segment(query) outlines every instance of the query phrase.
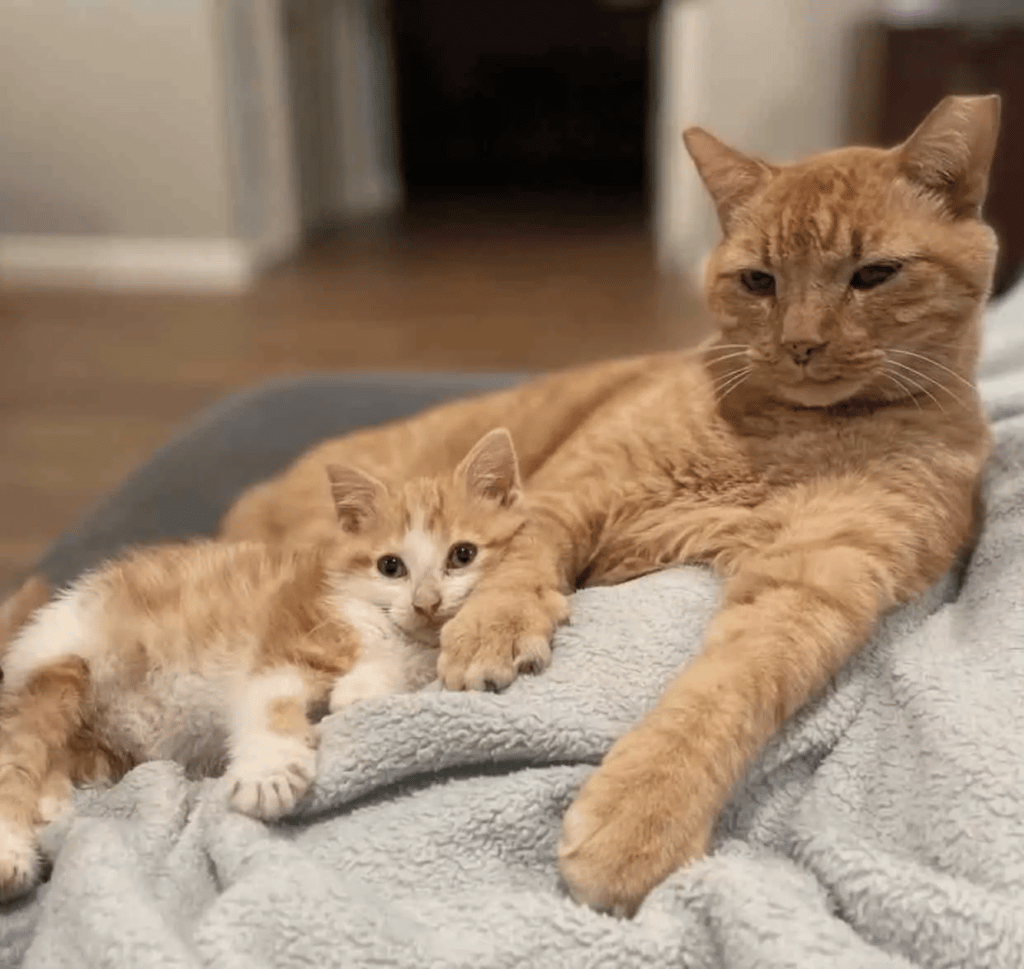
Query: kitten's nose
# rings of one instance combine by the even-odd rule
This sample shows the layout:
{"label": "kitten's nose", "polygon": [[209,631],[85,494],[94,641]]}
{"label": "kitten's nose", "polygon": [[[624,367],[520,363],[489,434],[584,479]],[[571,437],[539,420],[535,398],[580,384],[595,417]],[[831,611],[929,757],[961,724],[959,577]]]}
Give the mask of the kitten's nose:
{"label": "kitten's nose", "polygon": [[785,348],[795,363],[799,365],[804,365],[808,363],[814,355],[819,354],[824,348],[828,344],[803,340],[805,341],[792,341],[785,344]]}
{"label": "kitten's nose", "polygon": [[416,613],[425,618],[431,618],[435,616],[440,605],[441,599],[439,594],[435,592],[416,594],[413,601],[413,607]]}

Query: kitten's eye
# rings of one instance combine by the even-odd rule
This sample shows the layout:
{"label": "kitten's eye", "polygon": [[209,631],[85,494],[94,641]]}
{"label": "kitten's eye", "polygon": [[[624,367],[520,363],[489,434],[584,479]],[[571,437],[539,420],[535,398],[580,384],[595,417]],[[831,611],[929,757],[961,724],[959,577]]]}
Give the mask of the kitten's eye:
{"label": "kitten's eye", "polygon": [[448,559],[448,565],[452,568],[461,568],[466,566],[474,560],[478,551],[477,546],[471,543],[459,543],[452,546],[449,552]]}
{"label": "kitten's eye", "polygon": [[897,264],[883,264],[879,263],[862,267],[853,276],[850,283],[851,287],[858,290],[867,290],[877,287],[893,276],[901,267]]}
{"label": "kitten's eye", "polygon": [[385,555],[378,559],[377,565],[378,571],[387,578],[401,578],[407,574],[407,570],[405,565],[401,558],[393,555]]}
{"label": "kitten's eye", "polygon": [[771,296],[775,294],[775,279],[771,274],[757,270],[745,270],[740,275],[740,279],[743,285],[750,293],[760,296]]}

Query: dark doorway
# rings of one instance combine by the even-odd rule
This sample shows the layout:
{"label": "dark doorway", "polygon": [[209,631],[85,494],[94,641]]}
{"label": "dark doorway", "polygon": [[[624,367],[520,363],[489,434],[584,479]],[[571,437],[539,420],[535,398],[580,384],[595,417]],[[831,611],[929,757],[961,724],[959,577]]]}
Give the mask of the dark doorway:
{"label": "dark doorway", "polygon": [[596,0],[518,0],[505,4],[482,3],[478,0],[393,0],[393,14],[403,175],[410,202],[455,195],[506,196],[520,192],[565,196],[633,198],[642,207],[647,177],[652,4],[601,3]]}

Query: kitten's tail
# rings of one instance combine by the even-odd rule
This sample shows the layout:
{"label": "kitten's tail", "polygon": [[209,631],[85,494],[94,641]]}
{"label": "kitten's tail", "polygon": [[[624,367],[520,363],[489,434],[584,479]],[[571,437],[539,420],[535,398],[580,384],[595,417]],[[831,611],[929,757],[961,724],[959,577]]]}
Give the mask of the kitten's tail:
{"label": "kitten's tail", "polygon": [[39,608],[46,604],[51,597],[52,591],[46,579],[37,574],[32,574],[7,599],[0,604],[0,664],[14,636]]}

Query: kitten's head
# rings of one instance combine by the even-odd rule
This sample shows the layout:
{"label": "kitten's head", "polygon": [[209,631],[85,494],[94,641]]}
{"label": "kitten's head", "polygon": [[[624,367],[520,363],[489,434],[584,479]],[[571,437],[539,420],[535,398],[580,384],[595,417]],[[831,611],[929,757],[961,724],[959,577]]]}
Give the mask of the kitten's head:
{"label": "kitten's head", "polygon": [[381,608],[402,631],[427,645],[436,645],[441,625],[455,614],[483,576],[496,567],[511,540],[525,522],[518,463],[509,431],[499,428],[482,437],[452,474],[388,486],[355,467],[331,466],[328,471],[333,497],[344,538],[338,550],[337,581],[339,588]]}
{"label": "kitten's head", "polygon": [[722,327],[721,349],[714,351],[720,391],[729,392],[730,380],[800,406],[821,407],[852,399],[887,401],[925,393],[955,401],[957,386],[949,371],[970,380],[978,351],[978,317],[991,286],[997,241],[980,214],[997,137],[999,98],[993,97],[946,97],[903,144],[893,149],[849,148],[817,156],[801,163],[778,166],[738,153],[697,127],[685,132],[686,145],[716,206],[724,237],[709,259],[705,273],[706,296]]}

